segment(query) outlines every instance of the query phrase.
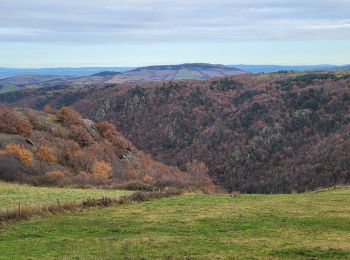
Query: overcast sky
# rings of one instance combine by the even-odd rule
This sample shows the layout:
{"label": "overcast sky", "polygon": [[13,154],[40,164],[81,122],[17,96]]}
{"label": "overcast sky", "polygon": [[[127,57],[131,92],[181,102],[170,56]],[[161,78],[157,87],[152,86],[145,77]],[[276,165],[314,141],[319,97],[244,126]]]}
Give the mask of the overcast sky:
{"label": "overcast sky", "polygon": [[205,62],[231,64],[243,63],[248,64],[346,64],[350,63],[350,0],[245,0],[238,1],[232,0],[96,0],[0,0],[0,66],[23,67],[90,66],[134,66],[189,62]]}

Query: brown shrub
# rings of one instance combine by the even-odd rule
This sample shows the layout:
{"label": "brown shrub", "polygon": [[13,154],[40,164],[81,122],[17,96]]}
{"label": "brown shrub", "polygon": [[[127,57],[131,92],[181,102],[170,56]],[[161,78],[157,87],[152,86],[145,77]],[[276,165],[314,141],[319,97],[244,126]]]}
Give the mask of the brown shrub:
{"label": "brown shrub", "polygon": [[36,154],[36,155],[39,161],[48,163],[50,164],[55,163],[59,160],[57,158],[53,153],[53,151],[49,147],[45,145],[42,145],[37,149]]}
{"label": "brown shrub", "polygon": [[27,167],[31,166],[33,161],[33,157],[31,153],[25,148],[21,145],[15,144],[8,144],[7,146],[6,144],[5,150],[7,153],[7,154],[15,156],[21,163],[23,166]]}
{"label": "brown shrub", "polygon": [[85,146],[92,144],[94,141],[93,137],[87,132],[83,126],[79,125],[72,125],[68,128],[70,129],[72,138],[80,144],[80,145]]}
{"label": "brown shrub", "polygon": [[48,114],[52,114],[56,111],[55,110],[52,106],[49,105],[45,105],[43,109],[44,112]]}
{"label": "brown shrub", "polygon": [[78,175],[74,176],[73,179],[74,183],[80,186],[81,187],[85,187],[93,183],[94,180],[93,179],[92,175],[84,171],[80,171]]}
{"label": "brown shrub", "polygon": [[216,190],[215,186],[211,180],[208,175],[208,170],[207,166],[203,162],[195,160],[191,161],[186,164],[186,169],[189,179],[189,185],[196,187],[208,192],[212,192]]}
{"label": "brown shrub", "polygon": [[109,180],[108,179],[112,177],[112,165],[104,161],[95,161],[92,167],[91,171],[94,178],[97,182],[101,183],[105,183]]}
{"label": "brown shrub", "polygon": [[6,106],[0,106],[0,131],[3,132],[11,134],[18,134],[26,136],[30,135],[32,131],[32,127],[30,123],[26,120],[20,117],[13,109]]}
{"label": "brown shrub", "polygon": [[117,135],[116,126],[106,121],[102,121],[97,124],[97,127],[101,136],[103,136],[105,138],[109,138]]}
{"label": "brown shrub", "polygon": [[67,185],[71,183],[71,179],[69,175],[69,174],[66,173],[61,171],[54,171],[50,172],[46,172],[44,175],[44,182],[47,184],[58,186],[63,186]]}
{"label": "brown shrub", "polygon": [[81,116],[78,112],[73,109],[69,107],[63,107],[57,111],[56,116],[58,121],[62,122],[66,125],[81,125],[83,124],[83,120]]}

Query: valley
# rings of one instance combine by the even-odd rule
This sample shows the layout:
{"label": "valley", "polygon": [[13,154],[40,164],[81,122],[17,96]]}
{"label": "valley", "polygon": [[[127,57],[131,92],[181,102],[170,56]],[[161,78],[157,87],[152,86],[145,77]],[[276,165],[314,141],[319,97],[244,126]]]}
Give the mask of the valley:
{"label": "valley", "polygon": [[195,160],[205,164],[213,181],[225,190],[258,193],[302,192],[319,188],[349,183],[349,135],[350,83],[349,70],[330,72],[284,72],[265,74],[244,74],[206,80],[175,80],[171,81],[119,84],[92,85],[88,87],[76,87],[68,85],[58,88],[34,89],[0,95],[0,101],[15,106],[42,109],[46,106],[57,108],[64,106],[72,106],[86,117],[97,121],[108,120],[116,124],[117,128],[141,150],[152,155],[156,160],[186,170],[187,163]]}
{"label": "valley", "polygon": [[30,1],[13,0],[1,2],[0,35],[0,260],[44,259],[141,260],[308,260],[350,259],[350,1],[248,0],[189,1],[91,0]]}

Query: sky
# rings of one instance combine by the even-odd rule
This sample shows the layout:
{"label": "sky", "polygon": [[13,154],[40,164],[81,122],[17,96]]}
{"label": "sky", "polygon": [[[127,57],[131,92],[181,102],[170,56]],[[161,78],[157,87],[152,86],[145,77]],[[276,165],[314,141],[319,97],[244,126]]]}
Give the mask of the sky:
{"label": "sky", "polygon": [[77,67],[96,66],[131,67],[162,64],[174,64],[196,62],[205,62],[221,64],[272,64],[291,65],[332,64],[341,65],[350,63],[350,0],[239,0],[86,0],[0,0],[0,67]]}

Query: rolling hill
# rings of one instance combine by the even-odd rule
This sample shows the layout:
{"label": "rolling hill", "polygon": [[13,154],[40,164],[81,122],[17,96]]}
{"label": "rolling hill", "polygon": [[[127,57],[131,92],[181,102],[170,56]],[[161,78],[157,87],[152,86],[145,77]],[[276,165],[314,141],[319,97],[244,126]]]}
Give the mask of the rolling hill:
{"label": "rolling hill", "polygon": [[43,70],[43,75],[22,75],[0,79],[0,86],[4,86],[0,89],[0,93],[15,91],[21,88],[34,88],[57,87],[73,86],[78,87],[82,87],[92,85],[98,85],[114,83],[123,83],[142,82],[166,80],[181,79],[207,79],[213,77],[221,77],[227,75],[233,75],[245,73],[244,72],[234,68],[226,67],[222,65],[200,64],[184,64],[182,65],[156,66],[139,68],[129,71],[123,73],[115,70],[106,70],[94,68],[84,70],[82,69],[81,74],[87,73],[87,71],[98,71],[97,73],[90,75],[79,76],[79,69],[73,70],[77,73],[66,73],[71,76],[52,76],[55,74],[48,76],[44,74],[50,72],[58,74],[63,73],[67,70],[59,71],[61,70]]}
{"label": "rolling hill", "polygon": [[78,77],[87,76],[105,71],[123,72],[134,69],[133,67],[92,67],[72,68],[66,67],[68,68],[0,68],[0,77],[6,77],[29,76],[61,76]]}
{"label": "rolling hill", "polygon": [[230,75],[234,75],[246,73],[238,69],[227,67],[223,65],[203,64],[197,63],[192,64],[170,65],[159,66],[155,66],[143,67],[123,73],[122,75],[118,75],[114,77],[106,83],[115,83],[138,82],[152,81],[171,80],[201,79],[208,79],[214,77],[220,77]]}

